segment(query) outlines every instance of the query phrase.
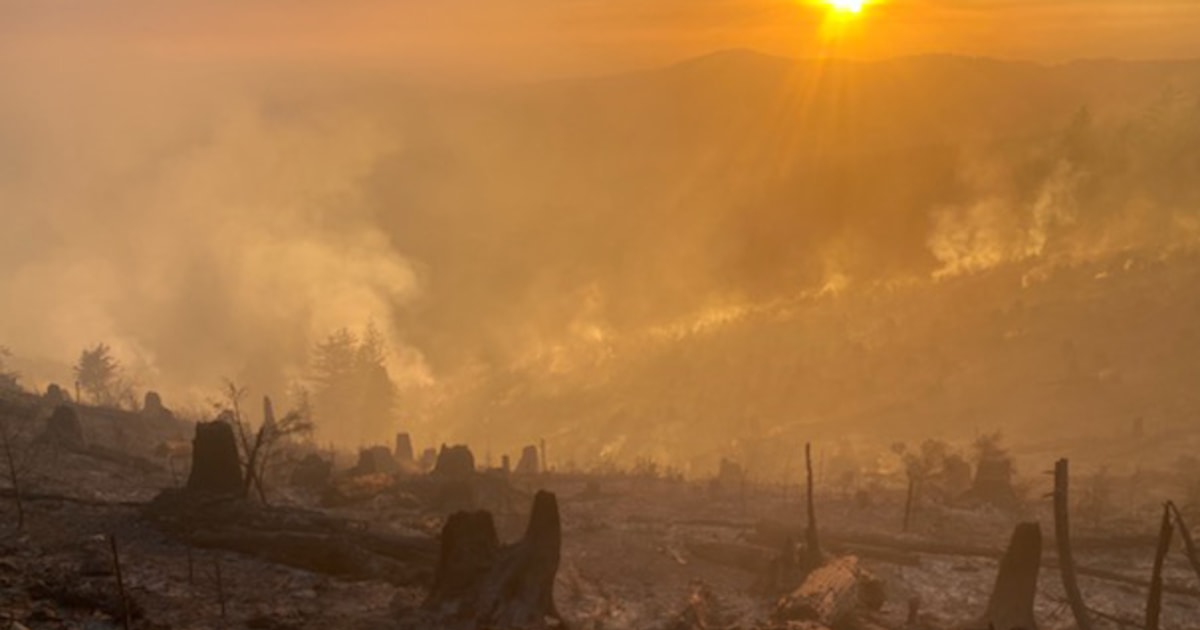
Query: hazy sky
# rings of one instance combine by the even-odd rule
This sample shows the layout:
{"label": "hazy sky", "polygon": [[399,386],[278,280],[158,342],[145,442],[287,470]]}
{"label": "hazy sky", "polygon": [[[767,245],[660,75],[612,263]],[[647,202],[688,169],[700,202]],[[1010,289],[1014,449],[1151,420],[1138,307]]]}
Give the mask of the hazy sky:
{"label": "hazy sky", "polygon": [[822,38],[823,5],[817,0],[284,0],[152,2],[141,0],[26,2],[0,0],[0,58],[16,64],[58,65],[109,57],[212,63],[369,66],[422,76],[521,79],[614,71],[664,63],[722,48],[747,47],[790,56],[811,56],[831,47],[840,56],[867,58],[945,52],[1051,61],[1085,57],[1168,58],[1200,56],[1200,3],[1195,0],[875,0],[833,46]]}
{"label": "hazy sky", "polygon": [[[273,394],[306,377],[310,348],[336,328],[377,325],[392,344],[391,374],[412,393],[405,418],[476,420],[511,391],[585,391],[596,366],[758,308],[898,278],[955,277],[1015,260],[1200,242],[1194,181],[1200,64],[1087,64],[1061,67],[931,58],[872,64],[791,64],[762,55],[732,54],[641,75],[512,87],[428,88],[423,81],[505,83],[653,68],[723,49],[746,48],[792,57],[819,55],[872,59],[926,53],[956,53],[1046,61],[1099,57],[1200,59],[1200,0],[879,0],[854,19],[831,20],[823,5],[784,0],[0,0],[0,306],[0,338],[28,386],[70,382],[69,364],[86,345],[108,342],[140,387],[160,389],[171,401],[203,400],[226,376]],[[660,403],[658,390],[633,388],[630,397]],[[797,374],[784,355],[774,376],[786,380]],[[371,437],[355,433],[338,426],[342,441]],[[840,337],[841,324],[815,329]],[[1078,141],[1063,150],[1060,130]],[[512,417],[539,417],[512,406]]]}

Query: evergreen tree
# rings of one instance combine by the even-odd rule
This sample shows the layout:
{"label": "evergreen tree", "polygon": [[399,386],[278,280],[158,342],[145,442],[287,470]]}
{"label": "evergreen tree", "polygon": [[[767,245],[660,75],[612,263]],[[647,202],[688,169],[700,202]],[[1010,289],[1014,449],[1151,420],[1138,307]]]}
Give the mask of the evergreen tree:
{"label": "evergreen tree", "polygon": [[83,350],[74,369],[75,378],[81,389],[89,394],[95,404],[114,405],[118,403],[122,389],[120,379],[121,368],[117,360],[112,357],[110,346],[99,342],[94,348]]}
{"label": "evergreen tree", "polygon": [[385,337],[372,322],[366,328],[360,337],[345,327],[334,332],[316,346],[314,352],[312,380],[314,384],[313,405],[315,415],[326,421],[335,420],[340,430],[355,429],[366,433],[354,437],[363,438],[380,431],[390,429],[397,398],[397,389],[387,369]]}

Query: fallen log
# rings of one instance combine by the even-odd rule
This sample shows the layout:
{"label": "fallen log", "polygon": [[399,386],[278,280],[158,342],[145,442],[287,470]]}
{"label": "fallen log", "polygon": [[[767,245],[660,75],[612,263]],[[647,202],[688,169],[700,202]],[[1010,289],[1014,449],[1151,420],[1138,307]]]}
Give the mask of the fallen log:
{"label": "fallen log", "polygon": [[[919,553],[999,558],[1003,553],[1002,549],[986,546],[943,542],[907,536],[901,536],[879,533],[840,530],[827,532],[823,538],[833,542],[868,545],[880,547],[899,548]],[[1103,537],[1072,537],[1071,548],[1077,551],[1110,551],[1138,549],[1153,550],[1157,542],[1157,536],[1140,534]],[[749,539],[765,546],[773,546],[789,538],[797,540],[803,535],[804,526],[787,524],[774,521],[760,521],[745,528],[754,530]],[[728,528],[737,529],[746,524],[731,521],[724,524]]]}
{"label": "fallen log", "polygon": [[[772,549],[752,544],[725,542],[697,541],[685,541],[685,547],[689,553],[700,559],[724,566],[759,574],[767,569],[772,561],[778,554],[778,549]],[[854,555],[864,559],[902,566],[917,566],[921,563],[919,556],[912,553],[865,545],[834,543],[825,545],[827,549],[837,555]]]}
{"label": "fallen log", "polygon": [[390,555],[376,553],[357,544],[347,536],[282,531],[267,532],[231,528],[220,531],[200,530],[188,536],[187,541],[195,547],[227,550],[261,558],[277,563],[354,580],[380,580],[396,585],[406,586],[426,584],[432,573],[432,565],[399,561]]}
{"label": "fallen log", "polygon": [[[878,534],[850,533],[825,534],[826,544],[857,544],[904,553],[979,558],[996,560],[1004,555],[1003,551],[990,547],[974,545],[943,543],[920,539],[904,539]],[[1095,538],[1088,541],[1072,542],[1073,549],[1131,549],[1144,547],[1145,536],[1126,536],[1110,538]],[[1112,571],[1076,565],[1076,574],[1091,578],[1149,589],[1149,580]],[[772,541],[783,539],[777,537],[782,530],[761,522],[756,533],[747,538],[756,545],[769,546]],[[1200,596],[1200,589],[1171,583],[1164,583],[1162,592],[1177,595]],[[1042,568],[1059,570],[1060,566],[1057,560],[1050,558],[1043,558]],[[1151,548],[1157,540],[1156,536],[1150,539]],[[791,528],[795,532],[802,532],[802,528]]]}
{"label": "fallen log", "polygon": [[851,555],[835,559],[812,571],[797,589],[780,600],[772,616],[773,621],[779,622],[812,621],[831,628],[842,628],[852,626],[855,618],[862,611],[880,609],[883,603],[881,582],[859,567],[858,559]]}
{"label": "fallen log", "polygon": [[225,549],[312,571],[354,579],[376,579],[399,585],[427,584],[432,576],[437,553],[435,540],[421,536],[405,536],[369,531],[362,525],[301,509],[263,506],[231,495],[199,495],[183,490],[168,490],[145,507],[144,516],[161,529],[196,547]]}
{"label": "fallen log", "polygon": [[[36,502],[41,501],[70,503],[80,505],[103,507],[144,507],[146,503],[135,501],[110,501],[63,495],[51,493],[29,492],[21,489],[20,496],[23,501],[30,502]],[[7,498],[15,498],[16,492],[11,488],[0,488],[0,497]]]}

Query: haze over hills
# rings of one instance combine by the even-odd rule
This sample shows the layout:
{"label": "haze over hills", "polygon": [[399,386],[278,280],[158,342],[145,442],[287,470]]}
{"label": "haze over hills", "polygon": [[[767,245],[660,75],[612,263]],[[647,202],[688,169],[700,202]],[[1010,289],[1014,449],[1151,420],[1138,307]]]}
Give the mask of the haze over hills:
{"label": "haze over hills", "polygon": [[[311,344],[334,328],[378,321],[395,344],[390,366],[405,390],[400,420],[423,440],[470,439],[502,452],[546,435],[559,463],[649,457],[702,472],[728,451],[778,467],[798,442],[836,425],[887,440],[1005,429],[1018,441],[1094,428],[1114,435],[1139,415],[1158,428],[1183,424],[1200,411],[1188,388],[1197,375],[1196,278],[1200,270],[1200,62],[1087,61],[1054,66],[938,55],[876,62],[798,61],[734,50],[636,74],[468,90],[428,89],[310,78],[302,85],[186,77],[144,82],[130,111],[127,85],[78,84],[93,106],[78,117],[57,105],[61,84],[6,105],[0,131],[14,165],[0,198],[50,245],[11,241],[0,261],[14,270],[0,294],[40,315],[5,319],[0,333],[18,356],[72,358],[82,344],[110,339],[148,385],[183,394],[231,375],[275,392],[302,373]],[[362,442],[388,435],[396,424],[326,412],[329,433]],[[107,260],[102,283],[61,274],[99,258]],[[25,125],[33,111],[50,113],[45,127]],[[70,117],[70,137],[49,130]]]}

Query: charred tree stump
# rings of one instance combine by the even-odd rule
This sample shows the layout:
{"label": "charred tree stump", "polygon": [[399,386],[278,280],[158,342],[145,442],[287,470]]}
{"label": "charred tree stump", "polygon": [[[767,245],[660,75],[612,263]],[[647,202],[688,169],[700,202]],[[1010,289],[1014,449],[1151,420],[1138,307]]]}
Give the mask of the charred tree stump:
{"label": "charred tree stump", "polygon": [[1079,588],[1070,540],[1069,511],[1069,461],[1061,458],[1056,464],[1055,469],[1054,507],[1056,546],[1063,586],[1079,630],[1091,630],[1092,626],[1088,611]]}
{"label": "charred tree stump", "polygon": [[540,490],[535,497],[528,527],[522,540],[501,554],[493,570],[484,582],[481,600],[485,624],[491,627],[533,627],[545,624],[546,617],[560,619],[553,600],[553,588],[561,557],[561,527],[556,495]]}
{"label": "charred tree stump", "polygon": [[1037,626],[1033,611],[1039,570],[1041,562],[1042,538],[1040,527],[1037,523],[1023,523],[1016,526],[1007,550],[1001,559],[996,582],[980,627],[996,630],[1036,630]]}
{"label": "charred tree stump", "polygon": [[192,465],[186,488],[189,492],[209,494],[232,494],[243,495],[244,489],[240,460],[232,426],[225,422],[217,421],[197,423],[193,443]]}
{"label": "charred tree stump", "polygon": [[442,530],[439,559],[434,586],[431,591],[430,600],[435,603],[455,603],[474,596],[474,591],[483,580],[493,565],[500,546],[492,515],[486,511],[458,512],[449,517]]}
{"label": "charred tree stump", "polygon": [[74,408],[68,405],[58,405],[48,419],[44,431],[38,438],[38,442],[49,444],[76,451],[85,449],[85,442],[82,426],[78,414]]}
{"label": "charred tree stump", "polygon": [[1155,556],[1147,603],[1145,629],[1150,630],[1160,630],[1161,605],[1163,588],[1162,572],[1166,556],[1169,551],[1174,528],[1170,503],[1164,506],[1159,538]]}
{"label": "charred tree stump", "polygon": [[290,483],[295,486],[310,488],[320,488],[327,485],[332,476],[332,463],[316,454],[312,452],[297,464],[291,475]]}
{"label": "charred tree stump", "polygon": [[356,467],[352,470],[355,475],[394,474],[398,469],[398,465],[394,455],[386,446],[378,445],[359,450]]}
{"label": "charred tree stump", "polygon": [[473,454],[467,446],[463,445],[447,446],[443,444],[436,458],[436,462],[433,469],[432,474],[436,476],[459,480],[470,479],[475,471],[475,459]]}
{"label": "charred tree stump", "polygon": [[514,472],[519,475],[536,475],[540,472],[539,455],[537,447],[530,445],[523,448],[520,458]]}
{"label": "charred tree stump", "polygon": [[395,442],[395,449],[394,454],[396,459],[402,466],[409,467],[415,463],[414,451],[410,434],[405,432],[396,433]]}
{"label": "charred tree stump", "polygon": [[441,551],[435,583],[426,607],[458,627],[487,628],[542,628],[563,624],[553,601],[553,587],[559,564],[561,551],[561,528],[556,496],[540,490],[535,497],[528,527],[522,539],[514,544],[502,547],[498,544],[492,516],[487,512],[460,512],[451,516],[443,529]]}

